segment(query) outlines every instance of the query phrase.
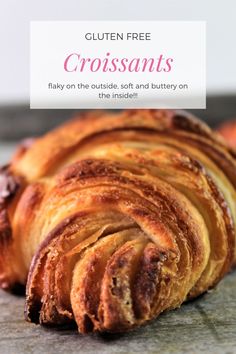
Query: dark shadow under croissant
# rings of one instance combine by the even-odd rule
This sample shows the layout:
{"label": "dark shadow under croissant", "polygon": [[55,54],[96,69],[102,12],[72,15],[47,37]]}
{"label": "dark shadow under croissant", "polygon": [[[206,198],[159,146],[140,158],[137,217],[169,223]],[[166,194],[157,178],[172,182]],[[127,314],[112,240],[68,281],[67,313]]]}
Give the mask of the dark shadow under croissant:
{"label": "dark shadow under croissant", "polygon": [[63,325],[75,321],[80,332],[101,331],[121,332],[129,330],[158,316],[161,312],[178,307],[186,300],[197,296],[215,286],[230,269],[236,260],[235,241],[236,212],[235,207],[236,167],[235,152],[231,149],[203,123],[185,113],[165,110],[132,110],[117,114],[98,112],[90,112],[67,123],[35,141],[26,149],[19,149],[8,166],[0,171],[0,283],[3,289],[11,289],[17,284],[27,284],[25,315],[28,320],[48,325]]}

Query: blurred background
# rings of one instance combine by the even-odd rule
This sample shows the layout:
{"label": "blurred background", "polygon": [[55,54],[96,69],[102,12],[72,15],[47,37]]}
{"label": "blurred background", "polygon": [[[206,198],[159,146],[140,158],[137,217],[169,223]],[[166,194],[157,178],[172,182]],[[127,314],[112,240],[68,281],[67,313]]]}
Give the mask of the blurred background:
{"label": "blurred background", "polygon": [[203,20],[207,21],[207,109],[193,112],[215,127],[226,120],[236,118],[236,47],[235,43],[236,31],[236,23],[235,19],[236,7],[235,0],[220,1],[212,0],[200,0],[196,2],[187,0],[147,0],[143,2],[135,0],[105,0],[95,1],[88,0],[84,1],[72,0],[63,1],[53,0],[30,1],[24,0],[0,0],[1,7],[0,14],[0,156],[0,164],[7,162],[17,142],[25,136],[37,136],[74,115],[76,111],[70,110],[29,110],[29,34],[29,25],[31,20]]}

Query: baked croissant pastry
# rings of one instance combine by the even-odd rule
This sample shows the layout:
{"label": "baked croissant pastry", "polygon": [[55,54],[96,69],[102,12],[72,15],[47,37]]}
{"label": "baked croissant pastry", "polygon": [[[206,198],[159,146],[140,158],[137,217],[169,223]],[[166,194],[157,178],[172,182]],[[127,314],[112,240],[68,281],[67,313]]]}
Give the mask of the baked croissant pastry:
{"label": "baked croissant pastry", "polygon": [[0,170],[0,287],[11,290],[18,284],[26,284],[26,298],[25,315],[27,320],[47,325],[62,325],[76,322],[80,333],[95,331],[118,332],[129,330],[157,317],[161,312],[178,307],[185,301],[195,297],[215,286],[230,269],[236,260],[235,241],[236,209],[236,167],[235,152],[226,145],[222,139],[203,123],[186,113],[169,110],[131,110],[120,113],[89,112],[65,124],[28,145],[19,148],[9,165]]}
{"label": "baked croissant pastry", "polygon": [[228,120],[222,123],[217,129],[218,133],[224,137],[224,138],[228,143],[228,144],[234,148],[236,148],[236,121],[235,119],[233,120]]}

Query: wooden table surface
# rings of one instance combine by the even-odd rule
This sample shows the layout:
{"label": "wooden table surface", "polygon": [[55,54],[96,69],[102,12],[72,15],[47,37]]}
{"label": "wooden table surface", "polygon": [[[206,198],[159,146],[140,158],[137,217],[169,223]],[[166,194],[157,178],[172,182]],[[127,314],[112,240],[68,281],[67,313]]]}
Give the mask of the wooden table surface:
{"label": "wooden table surface", "polygon": [[25,322],[23,316],[24,298],[11,295],[0,291],[0,354],[7,354],[58,354],[91,353],[96,354],[117,353],[167,354],[171,353],[176,354],[184,353],[193,354],[231,354],[236,353],[236,302],[235,298],[236,288],[236,271],[226,277],[215,290],[190,303],[184,304],[181,308],[162,315],[155,321],[130,333],[122,335],[79,335],[76,330],[63,330],[44,328],[37,325]]}
{"label": "wooden table surface", "polygon": [[[165,354],[170,353],[179,354],[183,353],[194,354],[232,354],[236,352],[236,271],[224,279],[215,290],[190,303],[184,304],[181,308],[162,315],[155,321],[130,333],[122,335],[80,335],[74,330],[61,330],[44,328],[24,321],[23,311],[24,307],[24,297],[17,297],[0,291],[0,354],[62,354],[87,353],[100,354],[120,353]],[[6,163],[14,148],[14,143],[0,143],[0,164]]]}

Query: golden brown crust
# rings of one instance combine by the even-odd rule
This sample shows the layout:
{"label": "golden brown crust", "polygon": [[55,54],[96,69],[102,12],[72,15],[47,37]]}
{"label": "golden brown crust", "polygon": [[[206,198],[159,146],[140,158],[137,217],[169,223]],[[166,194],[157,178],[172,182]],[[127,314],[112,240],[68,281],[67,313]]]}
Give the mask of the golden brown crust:
{"label": "golden brown crust", "polygon": [[15,277],[14,270],[15,266],[14,261],[14,250],[13,252],[14,245],[12,225],[12,220],[15,210],[17,203],[24,188],[25,184],[24,179],[19,176],[13,174],[10,170],[10,166],[6,166],[0,168],[0,270],[1,268],[0,277],[0,287],[7,290],[15,289],[18,283],[18,279]]}
{"label": "golden brown crust", "polygon": [[[0,205],[0,244],[1,286],[11,288],[16,282],[24,284],[28,273],[25,314],[28,320],[47,325],[59,325],[76,321],[80,332],[101,331],[119,332],[129,330],[154,318],[163,311],[180,306],[186,299],[195,297],[216,285],[229,270],[236,259],[235,245],[236,205],[236,170],[235,153],[203,123],[186,113],[167,110],[131,110],[119,113],[90,112],[65,124],[18,151],[7,170],[8,179],[4,179],[1,190],[8,190],[9,194]],[[13,181],[19,181],[19,187],[15,189]]]}
{"label": "golden brown crust", "polygon": [[218,126],[217,131],[234,150],[236,147],[236,123],[235,119],[230,119],[232,120],[227,120],[222,123],[222,124]]}

